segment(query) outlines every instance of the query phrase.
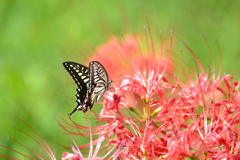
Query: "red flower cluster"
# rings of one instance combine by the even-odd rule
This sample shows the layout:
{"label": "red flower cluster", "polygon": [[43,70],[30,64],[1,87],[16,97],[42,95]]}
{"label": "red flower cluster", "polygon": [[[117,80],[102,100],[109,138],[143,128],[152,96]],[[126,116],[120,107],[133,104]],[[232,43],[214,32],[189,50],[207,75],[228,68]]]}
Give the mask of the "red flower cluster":
{"label": "red flower cluster", "polygon": [[[170,40],[170,45],[169,49],[164,49],[161,45],[159,52],[155,52],[152,45],[147,46],[148,53],[144,54],[140,47],[137,38],[128,38],[122,43],[116,40],[111,40],[106,44],[100,47],[97,54],[90,60],[96,60],[100,62],[107,68],[110,78],[120,77],[105,94],[103,108],[100,114],[96,115],[100,125],[96,127],[82,126],[75,124],[70,127],[86,131],[83,135],[100,135],[95,141],[83,146],[94,146],[99,147],[99,141],[108,143],[98,150],[103,150],[101,153],[105,152],[109,159],[183,159],[187,157],[191,159],[240,159],[240,125],[239,82],[232,80],[234,76],[230,75],[215,78],[214,73],[209,74],[205,72],[201,64],[197,63],[200,69],[197,73],[192,70],[193,76],[184,71],[180,72],[180,77],[174,76],[174,67],[177,68],[170,59],[172,40]],[[80,134],[74,133],[69,131],[70,134]],[[167,55],[162,55],[167,51]],[[66,130],[68,129],[62,125]]]}

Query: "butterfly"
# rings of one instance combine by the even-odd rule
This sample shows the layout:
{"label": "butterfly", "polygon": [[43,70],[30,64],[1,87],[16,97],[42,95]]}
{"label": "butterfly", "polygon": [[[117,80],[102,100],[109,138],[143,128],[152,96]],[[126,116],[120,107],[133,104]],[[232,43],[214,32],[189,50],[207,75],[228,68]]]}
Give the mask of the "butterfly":
{"label": "butterfly", "polygon": [[89,63],[89,68],[83,65],[73,62],[64,62],[63,65],[65,68],[69,73],[77,85],[78,87],[76,91],[77,91],[76,98],[77,105],[75,109],[69,114],[70,116],[74,113],[79,110],[81,110],[85,113],[88,109],[91,109],[95,101],[96,102],[100,100],[100,99],[103,95],[109,88],[109,86],[112,82],[113,81],[108,79],[108,75],[105,68],[104,68],[102,64],[96,61],[93,61]]}

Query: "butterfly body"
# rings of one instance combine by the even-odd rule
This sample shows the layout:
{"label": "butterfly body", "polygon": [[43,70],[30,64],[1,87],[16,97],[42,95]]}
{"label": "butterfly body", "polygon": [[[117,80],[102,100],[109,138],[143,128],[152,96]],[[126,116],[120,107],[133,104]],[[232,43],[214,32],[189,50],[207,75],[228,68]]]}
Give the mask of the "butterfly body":
{"label": "butterfly body", "polygon": [[108,80],[108,76],[106,71],[102,64],[96,61],[93,61],[89,63],[89,68],[80,64],[73,62],[64,62],[63,65],[65,68],[69,73],[77,85],[78,86],[77,91],[77,95],[76,93],[77,101],[76,99],[77,104],[76,108],[68,115],[71,115],[77,111],[81,109],[84,113],[85,112],[89,109],[91,109],[94,103],[95,102],[99,101],[103,94],[108,90],[109,86],[112,81]]}

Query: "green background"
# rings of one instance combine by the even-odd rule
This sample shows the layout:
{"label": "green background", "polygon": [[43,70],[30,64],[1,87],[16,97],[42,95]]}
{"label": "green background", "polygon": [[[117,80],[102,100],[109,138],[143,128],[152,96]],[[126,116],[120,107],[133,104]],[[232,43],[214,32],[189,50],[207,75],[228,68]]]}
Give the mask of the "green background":
{"label": "green background", "polygon": [[[214,59],[217,67],[219,62],[218,53],[218,48],[216,39],[220,42],[223,62],[223,74],[232,73],[237,81],[240,77],[239,72],[240,44],[240,1],[235,1],[231,0],[225,1],[214,0],[210,1],[174,0],[143,1],[117,0],[106,1],[56,0],[1,0],[0,5],[0,87],[1,94],[0,103],[0,115],[1,119],[0,128],[0,144],[4,145],[16,150],[29,154],[17,144],[7,138],[10,137],[19,141],[41,155],[48,160],[46,153],[40,149],[39,145],[35,144],[29,137],[18,131],[19,128],[34,136],[34,134],[19,119],[26,121],[31,126],[45,139],[52,149],[59,160],[62,152],[67,151],[55,143],[58,142],[66,146],[70,146],[74,144],[69,137],[64,132],[58,124],[56,120],[67,119],[67,115],[72,109],[67,103],[75,107],[75,101],[67,97],[74,97],[75,93],[75,86],[68,84],[73,81],[62,66],[62,62],[70,60],[87,64],[87,60],[97,47],[106,42],[110,38],[116,35],[125,34],[140,33],[144,34],[144,26],[147,26],[146,18],[147,16],[153,36],[159,37],[159,30],[163,32],[164,37],[170,36],[170,30],[173,30],[174,40],[178,45],[174,50],[174,54],[180,54],[183,49],[184,56],[184,60],[194,64],[190,54],[186,54],[187,50],[176,37],[180,37],[183,41],[189,45],[202,62],[204,66],[211,65],[211,61],[209,52],[202,36],[206,37],[214,55]],[[0,153],[17,157],[16,153],[0,147]],[[73,119],[80,123],[82,122],[84,115],[80,113],[73,115]],[[79,144],[85,143],[79,137],[75,137],[76,142]]]}

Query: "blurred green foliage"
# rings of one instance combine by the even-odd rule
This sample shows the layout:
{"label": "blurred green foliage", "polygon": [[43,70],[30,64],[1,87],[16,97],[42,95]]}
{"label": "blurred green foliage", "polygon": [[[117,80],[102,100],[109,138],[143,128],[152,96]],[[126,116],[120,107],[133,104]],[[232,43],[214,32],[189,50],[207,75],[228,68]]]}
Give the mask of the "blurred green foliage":
{"label": "blurred green foliage", "polygon": [[[19,128],[33,135],[35,135],[19,119],[24,120],[36,130],[47,142],[53,150],[59,160],[64,149],[55,143],[58,142],[66,146],[70,146],[74,144],[57,123],[62,118],[67,119],[67,115],[72,109],[66,102],[75,107],[75,101],[68,98],[75,96],[75,86],[67,84],[73,81],[62,66],[62,62],[69,60],[87,64],[86,60],[95,50],[100,45],[116,34],[116,35],[128,33],[144,33],[143,26],[147,25],[146,18],[147,16],[153,36],[154,34],[158,38],[160,29],[165,37],[169,37],[171,28],[173,31],[173,35],[180,38],[189,45],[205,66],[211,65],[211,60],[209,52],[202,36],[206,37],[214,55],[214,60],[218,66],[219,59],[216,38],[220,43],[223,61],[223,73],[229,73],[234,74],[236,79],[240,78],[239,74],[240,44],[240,23],[239,19],[240,11],[240,1],[220,1],[216,0],[208,1],[176,0],[170,1],[162,0],[156,1],[152,0],[148,1],[111,0],[103,1],[86,1],[74,0],[70,1],[60,0],[31,0],[1,0],[0,5],[0,87],[1,94],[0,103],[0,114],[1,120],[0,131],[1,135],[0,144],[4,145],[27,154],[29,153],[20,146],[7,138],[10,137],[19,141],[47,159],[46,153],[40,149],[39,145],[35,144],[29,137],[18,131]],[[181,54],[180,50],[183,50],[185,61],[192,61],[192,58],[184,46],[179,45],[178,49],[174,50],[175,54]],[[12,156],[21,157],[6,149],[0,147],[0,153]],[[80,123],[83,119],[84,115],[79,112],[73,118]],[[78,144],[84,143],[82,139],[75,138]],[[174,37],[174,42],[181,43],[178,39]]]}

